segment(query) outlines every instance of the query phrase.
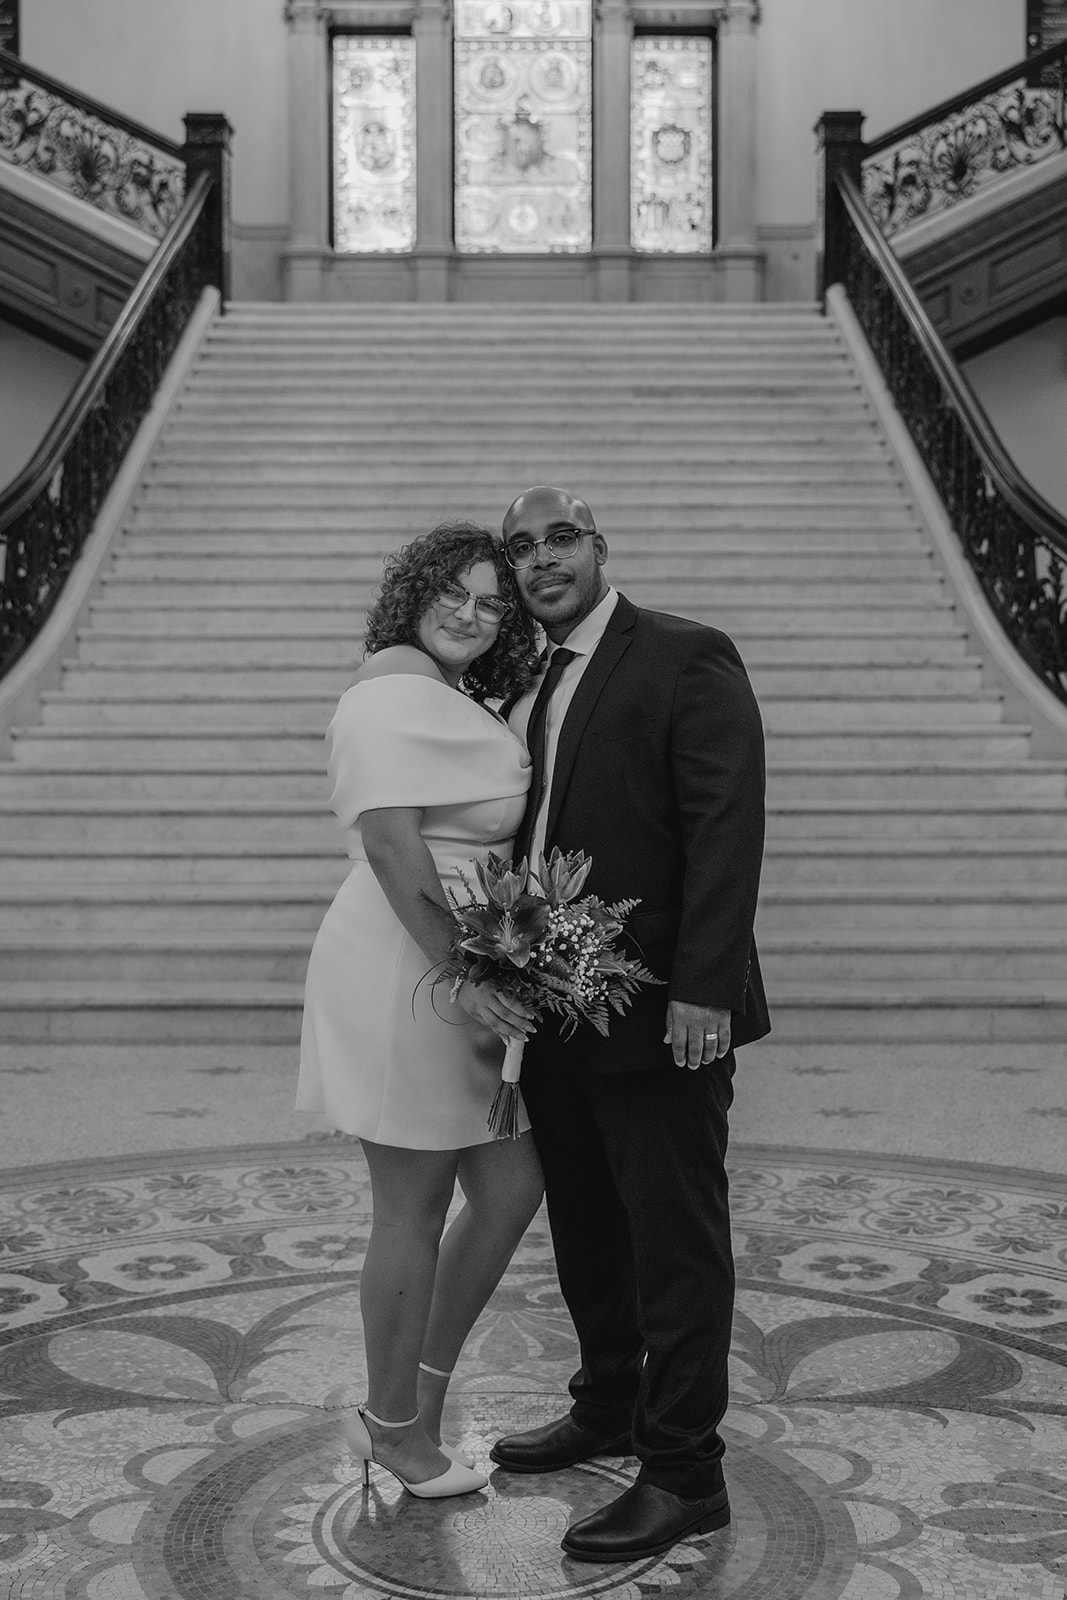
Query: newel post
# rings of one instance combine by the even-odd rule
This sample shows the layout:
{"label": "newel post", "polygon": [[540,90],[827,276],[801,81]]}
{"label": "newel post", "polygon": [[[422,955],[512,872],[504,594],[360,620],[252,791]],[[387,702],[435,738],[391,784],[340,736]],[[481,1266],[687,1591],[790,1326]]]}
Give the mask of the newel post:
{"label": "newel post", "polygon": [[216,181],[209,202],[213,240],[213,279],[225,303],[229,300],[231,291],[231,171],[230,152],[233,129],[223,113],[189,113],[184,118],[186,134],[184,149],[188,193],[200,172],[206,172]]}
{"label": "newel post", "polygon": [[818,144],[817,295],[824,305],[827,288],[842,278],[844,238],[843,205],[835,180],[844,171],[859,185],[861,181],[861,167],[864,148],[862,137],[864,114],[858,111],[824,112],[815,128]]}

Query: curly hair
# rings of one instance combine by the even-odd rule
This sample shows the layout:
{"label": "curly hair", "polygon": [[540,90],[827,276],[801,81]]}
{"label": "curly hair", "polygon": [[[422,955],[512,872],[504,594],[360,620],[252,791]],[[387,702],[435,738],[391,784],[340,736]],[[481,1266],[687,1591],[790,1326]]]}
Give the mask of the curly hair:
{"label": "curly hair", "polygon": [[395,644],[417,644],[418,623],[443,589],[480,560],[489,562],[496,571],[502,598],[511,601],[515,608],[501,624],[492,647],[469,664],[461,681],[461,688],[479,702],[492,698],[506,699],[526,690],[535,675],[537,656],[535,625],[522,604],[511,568],[505,560],[500,540],[488,529],[471,521],[457,520],[442,523],[387,556],[378,597],[366,616],[365,657]]}

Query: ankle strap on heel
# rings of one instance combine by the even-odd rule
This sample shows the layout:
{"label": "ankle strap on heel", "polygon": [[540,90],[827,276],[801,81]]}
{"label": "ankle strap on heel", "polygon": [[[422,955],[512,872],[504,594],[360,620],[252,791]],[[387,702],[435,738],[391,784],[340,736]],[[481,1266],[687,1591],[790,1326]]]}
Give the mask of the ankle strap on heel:
{"label": "ankle strap on heel", "polygon": [[378,1426],[387,1429],[401,1429],[411,1426],[419,1420],[418,1410],[413,1417],[403,1421],[387,1421],[378,1417],[365,1405],[360,1410],[361,1415],[373,1422]]}
{"label": "ankle strap on heel", "polygon": [[419,1365],[419,1369],[427,1373],[441,1378],[448,1379],[452,1378],[452,1370],[444,1371],[436,1368],[420,1360]]}

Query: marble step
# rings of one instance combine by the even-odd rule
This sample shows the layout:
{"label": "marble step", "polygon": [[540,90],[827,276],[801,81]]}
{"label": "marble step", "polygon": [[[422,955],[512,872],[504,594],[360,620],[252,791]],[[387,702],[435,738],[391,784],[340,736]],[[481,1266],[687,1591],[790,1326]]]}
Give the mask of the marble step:
{"label": "marble step", "polygon": [[[447,459],[428,458],[411,448],[399,460],[381,462],[377,452],[352,453],[331,462],[278,461],[266,450],[256,461],[183,461],[172,465],[160,463],[142,479],[142,496],[151,503],[163,502],[179,493],[195,499],[229,497],[242,491],[255,503],[270,489],[288,496],[298,490],[304,498],[312,489],[316,501],[329,495],[352,499],[388,495],[399,480],[425,473],[439,493],[456,483],[496,487],[504,478],[524,485],[529,467],[529,448],[511,458],[498,449],[489,461],[473,446],[469,452],[452,451]],[[595,460],[588,451],[551,452],[556,481],[581,482],[588,500],[620,494],[626,484],[645,489],[650,481],[675,484],[687,479],[707,486],[715,498],[726,488],[757,485],[765,488],[860,492],[865,499],[901,490],[900,478],[888,460],[823,459],[783,460],[777,454],[740,462],[733,458],[711,465],[696,441],[690,449],[665,462],[655,450],[627,452],[624,461],[610,463],[606,449]]]}
{"label": "marble step", "polygon": [[[871,607],[859,615],[841,607],[769,608],[733,606],[726,595],[711,605],[674,608],[678,612],[726,629],[747,660],[760,659],[768,665],[883,665],[904,667],[965,662],[980,672],[979,658],[967,654],[967,639],[946,596],[942,605],[912,609]],[[218,656],[205,656],[189,641],[209,639],[233,643],[241,656],[231,664],[233,669],[336,672],[353,657],[362,659],[364,617],[354,618],[349,607],[145,608],[137,612],[99,600],[90,603],[91,625],[79,631],[80,641],[123,641],[135,647],[138,640],[166,640],[185,648],[188,669],[214,670],[226,664]],[[243,651],[276,645],[279,657],[245,659]],[[94,670],[94,664],[73,656],[64,665]],[[120,662],[101,671],[122,671]],[[309,652],[305,661],[299,653],[305,643]]]}
{"label": "marble step", "polygon": [[[329,702],[318,702],[294,716],[249,718],[239,703],[236,718],[226,720],[204,708],[200,716],[186,717],[147,714],[138,706],[135,720],[94,720],[87,716],[46,722],[14,730],[12,737],[16,760],[84,759],[88,764],[143,757],[150,761],[165,760],[171,750],[175,760],[198,764],[261,763],[269,767],[312,770],[322,765],[322,739],[335,707]],[[803,757],[797,741],[806,741],[809,759],[849,759],[849,741],[856,742],[856,760],[863,760],[858,743],[869,739],[884,742],[891,755],[910,760],[905,744],[910,737],[916,740],[917,759],[935,766],[966,758],[955,751],[959,739],[1022,744],[1024,753],[1030,730],[1026,725],[992,721],[969,726],[960,714],[955,722],[920,726],[899,716],[895,725],[870,726],[846,718],[835,724],[797,726],[786,705],[781,716],[764,714],[768,752],[773,762],[791,764]],[[839,757],[819,754],[815,743],[827,739],[847,746]]]}
{"label": "marble step", "polygon": [[773,997],[781,985],[806,982],[824,986],[836,979],[865,983],[893,981],[1006,981],[1064,980],[1067,973],[1067,933],[1064,929],[1026,930],[992,925],[973,930],[919,929],[892,934],[881,928],[871,931],[861,929],[819,930],[792,938],[777,932],[759,937],[760,958],[768,993]]}
{"label": "marble step", "polygon": [[[881,691],[894,700],[906,690],[910,715],[916,699],[927,701],[949,695],[949,704],[955,704],[957,690],[966,695],[969,715],[977,701],[985,708],[994,702],[996,691],[975,689],[981,674],[975,675],[972,683],[954,677],[950,691],[925,687],[924,670],[958,666],[971,673],[978,664],[964,654],[965,640],[951,635],[900,655],[896,639],[862,641],[836,640],[824,663],[816,660],[818,647],[801,637],[772,642],[764,639],[736,639],[750,674],[763,680],[775,669],[786,669],[776,697],[803,703],[809,694],[793,683],[792,674],[810,670],[813,675],[813,699],[879,698],[878,690],[869,695],[863,684],[863,673],[889,667],[895,689]],[[347,666],[319,667],[289,667],[197,666],[195,658],[179,669],[142,667],[132,674],[126,665],[90,666],[70,657],[63,667],[62,691],[44,691],[42,702],[49,705],[57,692],[78,702],[199,701],[217,698],[250,702],[261,698],[314,697],[332,703],[348,685],[352,670]],[[841,674],[840,689],[819,694],[820,674],[827,672]],[[360,643],[349,641],[351,659],[361,659]],[[918,672],[920,676],[912,683],[909,675]]]}
{"label": "marble step", "polygon": [[[127,666],[146,671],[168,667],[198,672],[225,671],[286,670],[330,672],[340,694],[363,658],[362,643],[352,636],[312,638],[305,631],[288,635],[281,623],[275,637],[259,617],[254,627],[177,628],[173,622],[153,628],[145,623],[126,629],[101,623],[78,633],[79,663],[90,669],[117,671]],[[869,667],[830,658],[825,666],[811,660],[817,651],[798,650],[798,660],[762,668],[760,682],[763,694],[847,694],[850,688],[867,694],[896,693],[914,683],[927,692],[976,692],[982,684],[981,664],[972,657],[955,657],[916,664],[913,660],[880,661]],[[726,616],[707,617],[726,630],[739,644],[744,658],[752,665],[754,658],[746,649]],[[797,643],[807,645],[812,635],[794,634]]]}
{"label": "marble step", "polygon": [[[311,737],[307,756],[298,750],[285,762],[280,738],[263,741],[269,747],[261,760],[237,759],[231,745],[215,759],[181,749],[186,742],[179,737],[159,741],[159,754],[149,754],[143,741],[136,750],[120,738],[50,739],[28,730],[17,730],[16,761],[0,772],[0,796],[12,792],[20,770],[48,776],[49,785],[66,777],[70,792],[139,795],[171,793],[176,796],[232,796],[257,791],[267,798],[314,798],[322,792],[321,740]],[[771,761],[768,781],[790,799],[859,800],[878,796],[885,800],[961,801],[978,785],[986,798],[1003,800],[1018,797],[1063,800],[1067,787],[1064,764],[1048,761],[1009,762],[973,760],[924,764],[873,759],[855,762],[845,760]]]}
{"label": "marble step", "polygon": [[[226,722],[205,715],[192,719],[166,718],[138,725],[98,722],[86,718],[66,725],[49,721],[36,730],[18,730],[12,739],[16,760],[42,765],[77,757],[90,763],[133,760],[142,755],[150,762],[187,749],[190,762],[225,761],[231,756],[242,761],[284,762],[314,770],[324,763],[323,741],[333,707],[324,707],[308,716],[298,729],[266,723]],[[997,726],[966,730],[951,726],[817,729],[778,728],[768,721],[765,739],[769,764],[813,761],[916,763],[934,769],[945,763],[969,761],[1024,761],[1029,751],[1029,728]]]}
{"label": "marble step", "polygon": [[[145,587],[195,582],[208,584],[214,589],[224,584],[279,583],[295,589],[307,584],[364,585],[369,599],[381,578],[382,558],[355,554],[264,554],[257,560],[249,555],[162,554],[122,550],[102,576],[102,598],[113,599],[118,586],[128,586],[132,592],[129,603],[155,603],[165,595],[145,594]],[[792,580],[804,584],[896,580],[941,582],[931,555],[906,549],[891,549],[881,553],[863,551],[823,555],[802,551],[769,557],[761,553],[681,554],[627,555],[625,585],[679,579],[688,587],[694,584],[713,586],[766,581],[770,566],[776,583]]]}
{"label": "marble step", "polygon": [[1018,842],[1067,841],[1067,799],[1063,796],[1004,793],[993,797],[979,784],[972,784],[966,793],[946,798],[931,794],[850,796],[786,793],[782,785],[773,784],[767,797],[767,835],[769,842],[789,841],[800,847],[832,841],[851,845],[873,838],[888,845],[903,840],[934,843],[1007,842],[1009,850]]}
{"label": "marble step", "polygon": [[[812,841],[901,840],[1060,841],[1067,837],[1067,797],[1062,793],[989,795],[972,782],[963,793],[943,798],[921,795],[828,797],[825,793],[799,796],[775,782],[768,791],[768,840]],[[42,810],[80,806],[173,812],[237,807],[250,816],[275,815],[293,816],[293,837],[301,826],[300,817],[325,815],[328,799],[324,776],[276,776],[267,791],[261,771],[189,774],[171,769],[89,771],[78,765],[67,771],[6,764],[0,765],[0,815],[9,810]]]}
{"label": "marble step", "polygon": [[[258,730],[288,725],[325,726],[334,711],[337,695],[270,696],[265,693],[223,699],[220,685],[204,681],[202,695],[179,697],[170,685],[157,697],[84,694],[73,685],[41,694],[44,728],[168,727],[173,726],[209,728],[218,723]],[[804,694],[791,698],[761,697],[764,728],[773,735],[830,733],[862,737],[875,732],[937,736],[1027,736],[1027,727],[1001,723],[1001,698],[993,691],[984,691],[973,698],[913,692],[911,696],[862,697],[858,688],[839,697],[818,699]]]}
{"label": "marble step", "polygon": [[[175,510],[298,510],[311,522],[325,511],[358,508],[364,517],[375,510],[400,506],[431,511],[460,492],[468,499],[495,498],[515,483],[515,476],[494,460],[481,469],[421,472],[413,458],[405,474],[368,474],[363,482],[341,483],[333,474],[308,484],[285,477],[275,485],[260,477],[230,482],[208,475],[188,483],[145,482],[138,497],[138,524]],[[634,492],[626,499],[630,519],[638,515],[646,530],[660,526],[676,506],[724,510],[730,507],[760,507],[765,513],[777,506],[895,509],[898,518],[905,499],[889,472],[858,476],[852,481],[803,472],[770,474],[759,469],[710,475],[698,466],[656,481],[656,491],[650,490],[647,470],[582,474],[582,490],[590,506],[601,506],[597,522],[605,520],[605,506],[632,482]],[[517,478],[520,489],[529,478]],[[502,498],[501,513],[510,501]]]}
{"label": "marble step", "polygon": [[[317,538],[319,533],[347,529],[354,535],[378,527],[384,551],[457,516],[497,529],[503,509],[508,503],[514,484],[480,504],[469,498],[450,504],[439,496],[425,495],[426,504],[335,507],[200,508],[149,509],[139,505],[132,512],[129,526],[139,532],[179,535],[196,531],[235,532],[263,529],[287,532],[297,539]],[[607,527],[607,537],[634,539],[663,524],[665,515],[679,531],[785,531],[878,529],[889,539],[912,532],[916,524],[904,502],[880,504],[827,504],[814,497],[808,505],[786,500],[773,506],[754,499],[747,503],[721,504],[703,492],[686,505],[672,503],[665,513],[662,506],[635,511],[631,500],[623,520],[611,519],[603,504],[595,511],[601,525]]]}
{"label": "marble step", "polygon": [[[135,921],[116,931],[63,927],[7,931],[0,920],[0,984],[79,981],[177,983],[188,984],[192,1000],[199,985],[212,982],[303,983],[314,931],[263,927],[191,929],[184,935],[177,925],[141,926]],[[959,933],[934,930],[901,934],[817,931],[808,938],[790,941],[775,933],[761,937],[761,959],[772,996],[776,982],[829,984],[835,977],[869,982],[923,980],[962,981],[1019,979],[1027,981],[1064,979],[1067,968],[1067,934],[1061,929],[1043,934],[1014,930]]]}
{"label": "marble step", "polygon": [[[568,393],[566,414],[561,409],[559,383],[523,393],[521,417],[533,446],[543,426],[559,427],[561,415],[594,410],[603,423],[633,427],[641,435],[651,408],[666,407],[677,428],[702,423],[710,428],[752,422],[749,436],[772,438],[798,424],[804,429],[819,428],[835,438],[845,431],[870,433],[874,419],[860,390],[836,380],[832,387],[813,391],[806,385],[768,392],[766,385],[722,387],[689,385],[647,384],[609,392],[592,383],[581,393]],[[344,417],[343,428],[354,445],[362,438],[364,425],[392,420],[396,428],[433,428],[443,409],[451,413],[452,421],[489,437],[502,404],[479,383],[462,392],[428,395],[424,389],[384,396],[377,386],[330,395],[315,387],[300,397],[288,394],[288,386],[272,389],[249,385],[243,393],[225,394],[212,387],[178,396],[168,427],[169,436],[182,424],[203,428],[221,421],[230,432],[282,428],[291,439],[300,431],[322,437]]]}
{"label": "marble step", "polygon": [[[439,429],[426,428],[420,436],[405,427],[403,442],[398,442],[396,426],[368,425],[354,441],[350,432],[309,442],[296,442],[279,434],[259,441],[239,435],[233,439],[212,433],[191,441],[185,428],[169,427],[148,466],[146,480],[165,479],[185,469],[220,472],[227,476],[269,468],[279,474],[293,470],[308,474],[321,469],[349,471],[358,463],[382,472],[407,470],[416,457],[426,469],[453,465],[457,460],[482,461],[485,451],[464,425],[444,422]],[[636,428],[625,442],[627,463],[643,461],[659,474],[698,461],[707,469],[728,466],[807,467],[816,473],[830,469],[854,473],[893,467],[884,442],[871,430],[843,439],[835,432],[799,428],[783,437],[754,438],[749,430],[717,430],[710,438],[705,428],[694,424],[657,433]],[[571,418],[540,434],[537,448],[584,475],[596,455],[615,454],[621,442],[615,429]],[[531,446],[526,427],[516,427],[512,435],[500,426],[494,448],[499,458],[525,464]]]}
{"label": "marble step", "polygon": [[[180,882],[161,887],[137,882],[101,883],[72,879],[54,884],[4,884],[0,893],[0,923],[15,935],[33,928],[162,929],[208,930],[281,928],[314,931],[331,895],[325,877],[313,886],[300,882],[270,881],[265,864],[263,882],[229,881],[222,876],[210,883]],[[1000,929],[1006,938],[1016,932],[1041,930],[1067,934],[1067,884],[1017,885],[918,881],[905,883],[765,884],[761,892],[756,934],[761,942],[765,934],[802,936],[828,932],[843,936],[852,930],[887,933],[937,929],[949,940],[958,932]]]}
{"label": "marble step", "polygon": [[[861,611],[870,605],[881,609],[907,607],[926,609],[950,603],[942,578],[933,574],[872,580],[863,573],[839,573],[831,590],[823,579],[762,577],[755,573],[732,582],[729,592],[731,606],[800,607],[809,601],[819,608],[834,607]],[[165,608],[172,604],[183,608],[285,605],[287,609],[325,603],[334,608],[347,605],[362,618],[376,594],[373,582],[319,579],[312,575],[295,581],[260,579],[258,575],[244,582],[221,579],[214,583],[204,576],[160,580],[150,596],[153,605]],[[652,577],[627,583],[626,592],[636,603],[661,609],[677,598],[677,586]],[[113,610],[143,609],[147,597],[134,585],[105,575],[103,590]],[[713,605],[721,589],[712,576],[694,575],[685,582],[686,599]]]}
{"label": "marble step", "polygon": [[[284,884],[329,896],[349,870],[336,823],[324,806],[298,813],[269,815],[229,806],[184,811],[76,809],[47,811],[9,809],[9,801],[0,810],[0,883],[6,889],[36,885],[152,885],[159,889],[178,884]],[[935,835],[930,838],[873,839],[769,838],[764,856],[763,883],[767,890],[801,884],[866,887],[903,883],[1024,886],[1067,883],[1067,838],[971,839]]]}
{"label": "marble step", "polygon": [[[490,349],[470,352],[460,359],[452,349],[430,352],[399,344],[394,352],[369,343],[358,347],[279,354],[233,349],[214,357],[207,351],[191,370],[184,392],[191,397],[201,392],[253,391],[267,385],[282,386],[298,394],[351,393],[378,387],[389,397],[431,387],[443,395],[471,392],[479,387],[498,391],[514,403],[516,355]],[[695,340],[687,348],[680,340],[674,349],[643,351],[639,362],[626,349],[582,349],[563,357],[555,350],[532,345],[521,357],[523,393],[543,391],[553,384],[559,393],[561,359],[566,359],[568,393],[596,385],[608,394],[653,385],[700,391],[760,388],[771,394],[793,390],[802,384],[821,392],[842,389],[857,393],[859,387],[848,356],[843,350],[808,348],[745,350],[743,342],[709,351]]]}
{"label": "marble step", "polygon": [[[306,398],[320,406],[332,399],[376,397],[380,406],[418,395],[425,401],[429,393],[443,407],[454,398],[483,400],[495,389],[508,407],[516,404],[516,372],[511,359],[435,363],[363,359],[355,350],[336,367],[314,359],[283,367],[258,362],[244,365],[236,358],[209,368],[203,361],[193,367],[182,390],[185,405],[203,398],[215,403],[227,397],[241,396],[260,406],[276,396],[290,404]],[[688,399],[737,395],[764,397],[773,404],[780,397],[865,401],[866,396],[851,364],[836,351],[823,352],[806,361],[798,357],[790,361],[773,350],[764,361],[722,356],[712,361],[697,355],[689,359],[606,360],[572,351],[566,375],[567,404],[577,407],[588,401],[610,402],[616,395]],[[562,382],[559,359],[524,361],[521,382],[522,403],[551,399],[559,406]]]}
{"label": "marble step", "polygon": [[1067,888],[1061,883],[1014,885],[952,882],[865,883],[779,883],[762,886],[756,929],[760,942],[765,932],[813,937],[828,930],[843,935],[851,929],[870,932],[940,930],[948,940],[960,932],[983,930],[992,935],[999,929],[1007,942],[1018,931],[1046,930],[1067,938]]}
{"label": "marble step", "polygon": [[[613,523],[610,537],[611,573],[632,571],[642,563],[698,558],[713,570],[721,558],[758,556],[771,560],[788,556],[845,559],[894,556],[930,556],[929,543],[914,524],[888,534],[878,530],[842,527],[808,527],[753,529],[742,533],[730,527],[664,531],[651,540],[646,532],[617,530]],[[142,561],[149,557],[215,558],[242,559],[257,565],[263,558],[283,557],[304,561],[340,556],[355,561],[374,561],[380,574],[386,550],[380,531],[367,528],[353,531],[330,529],[314,534],[299,529],[295,534],[276,530],[192,531],[180,536],[162,530],[136,529],[125,533],[116,555],[119,561]]]}
{"label": "marble step", "polygon": [[[408,404],[401,416],[361,409],[357,424],[346,413],[301,410],[289,416],[280,410],[255,416],[221,407],[208,421],[178,399],[159,449],[261,452],[276,447],[285,454],[304,449],[336,458],[338,452],[396,450],[401,427],[414,452],[471,448],[471,439],[491,428],[500,449],[522,449],[524,460],[532,442],[529,418],[502,416],[487,403],[478,412],[471,403],[461,414],[440,414],[430,405]],[[635,404],[621,414],[616,400],[608,417],[597,409],[563,417],[558,406],[541,405],[536,432],[539,453],[554,455],[558,449],[653,448],[704,441],[711,453],[758,450],[764,456],[805,446],[835,450],[854,447],[886,457],[886,444],[875,426],[873,414],[859,409],[810,411],[801,404],[776,409],[770,418],[765,407],[740,407],[741,414],[720,405],[714,429],[709,431],[707,408],[673,406],[661,414]]]}
{"label": "marble step", "polygon": [[[296,1063],[303,991],[299,985],[202,983],[190,994],[188,987],[177,983],[22,982],[0,985],[0,1032],[12,1042],[212,1043],[291,1045]],[[839,983],[779,983],[774,1001],[774,1036],[778,1044],[859,1040],[891,1042],[942,1040],[1048,1041],[1058,1047],[1067,1032],[1067,984],[1054,979],[1029,981],[959,980],[854,983],[843,996]]]}

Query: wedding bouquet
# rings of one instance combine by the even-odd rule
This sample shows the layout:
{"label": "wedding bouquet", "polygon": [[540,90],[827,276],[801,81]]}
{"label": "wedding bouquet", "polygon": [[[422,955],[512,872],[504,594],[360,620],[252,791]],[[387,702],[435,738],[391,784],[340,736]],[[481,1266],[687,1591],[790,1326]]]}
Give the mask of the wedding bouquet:
{"label": "wedding bouquet", "polygon": [[[625,918],[640,902],[634,898],[608,905],[594,895],[578,898],[593,862],[582,852],[564,854],[556,847],[547,858],[542,854],[534,878],[542,893],[527,892],[527,861],[515,868],[494,854],[474,865],[485,899],[477,898],[468,880],[460,873],[467,899],[448,891],[458,926],[442,976],[452,978],[452,1000],[465,980],[474,984],[491,981],[505,994],[527,1006],[536,1021],[549,1011],[564,1018],[564,1035],[569,1036],[581,1020],[590,1022],[603,1036],[609,1031],[609,1009],[622,1014],[641,983],[661,983],[638,961],[622,954],[616,945]],[[489,1114],[489,1127],[496,1138],[515,1137],[518,1131],[518,1084],[524,1040],[508,1041],[500,1084]]]}

